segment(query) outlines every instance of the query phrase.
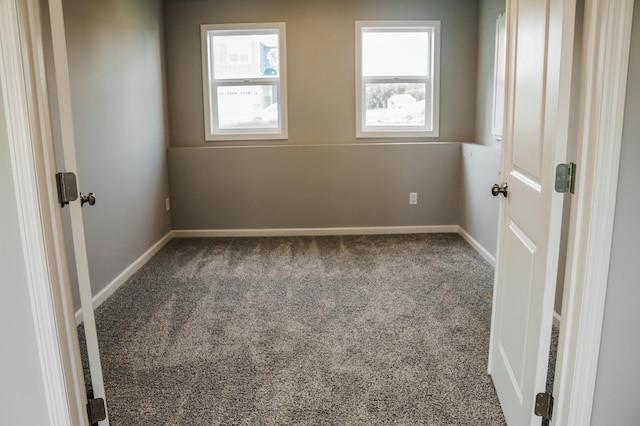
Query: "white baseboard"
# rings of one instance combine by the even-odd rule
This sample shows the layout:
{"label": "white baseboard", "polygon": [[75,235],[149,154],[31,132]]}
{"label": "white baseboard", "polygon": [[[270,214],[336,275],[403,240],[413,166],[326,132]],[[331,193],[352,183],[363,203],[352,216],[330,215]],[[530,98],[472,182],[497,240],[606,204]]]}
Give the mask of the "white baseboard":
{"label": "white baseboard", "polygon": [[196,237],[257,237],[280,236],[312,236],[335,235],[362,235],[395,234],[430,233],[457,233],[460,228],[456,225],[442,225],[440,226],[402,226],[380,227],[343,227],[321,228],[278,228],[256,229],[217,229],[195,230],[173,230],[173,236],[177,238]]}
{"label": "white baseboard", "polygon": [[[402,226],[380,227],[344,227],[322,228],[280,228],[258,229],[216,229],[194,230],[172,230],[150,248],[123,271],[98,293],[93,298],[93,308],[97,308],[136,272],[152,257],[173,238],[202,237],[257,237],[280,236],[312,236],[335,235],[371,235],[394,234],[439,233],[458,233],[493,266],[495,266],[495,258],[463,229],[457,225],[440,225],[438,226]],[[82,312],[80,308],[75,314],[76,324],[80,324],[82,320]]]}
{"label": "white baseboard", "polygon": [[495,268],[496,260],[494,255],[493,255],[487,250],[476,240],[461,227],[458,227],[458,233],[486,260]]}
{"label": "white baseboard", "polygon": [[[92,301],[94,310],[104,302],[109,297],[136,272],[152,257],[174,237],[173,231],[170,231],[124,270],[97,294],[93,296]],[[79,325],[83,319],[81,307],[75,314],[76,325]]]}

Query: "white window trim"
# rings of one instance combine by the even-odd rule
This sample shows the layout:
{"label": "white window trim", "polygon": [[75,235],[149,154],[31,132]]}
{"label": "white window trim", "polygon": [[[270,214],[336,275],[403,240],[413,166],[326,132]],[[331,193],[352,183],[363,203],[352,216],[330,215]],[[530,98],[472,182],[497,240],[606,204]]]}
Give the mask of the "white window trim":
{"label": "white window trim", "polygon": [[[223,24],[201,24],[201,53],[203,88],[204,127],[206,141],[268,140],[284,140],[288,139],[286,57],[286,37],[285,22],[273,23]],[[220,86],[210,85],[210,77],[213,72],[211,68],[209,36],[209,31],[229,31],[238,32],[245,31],[249,34],[254,31],[278,29],[279,39],[279,55],[280,67],[279,78],[241,79],[226,79],[223,85],[244,86],[265,85],[276,84],[279,88],[278,106],[279,110],[279,128],[273,129],[219,129],[213,117],[216,113],[217,101],[211,102],[211,96],[216,97],[217,91],[211,89]]]}
{"label": "white window trim", "polygon": [[[356,138],[396,138],[419,137],[434,138],[439,136],[439,110],[440,88],[440,20],[422,20],[420,21],[355,21],[356,73]],[[364,95],[365,91],[364,87],[367,82],[395,82],[399,83],[406,82],[424,81],[423,77],[405,77],[397,78],[393,77],[381,79],[375,78],[362,78],[362,28],[378,28],[382,29],[407,28],[413,27],[429,28],[433,31],[432,44],[432,58],[431,65],[433,109],[432,110],[433,118],[431,130],[420,129],[421,126],[378,126],[366,126],[365,120]]]}
{"label": "white window trim", "polygon": [[492,134],[499,143],[503,137],[505,102],[505,86],[506,64],[506,35],[505,12],[498,16],[496,23],[494,61],[494,77],[493,98],[492,121]]}

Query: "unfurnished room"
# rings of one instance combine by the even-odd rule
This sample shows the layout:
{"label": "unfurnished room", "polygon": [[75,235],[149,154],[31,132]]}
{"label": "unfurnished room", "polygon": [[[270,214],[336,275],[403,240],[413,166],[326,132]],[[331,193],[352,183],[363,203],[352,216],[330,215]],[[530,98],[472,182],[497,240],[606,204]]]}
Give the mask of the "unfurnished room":
{"label": "unfurnished room", "polygon": [[640,103],[640,8],[632,1],[552,0],[3,0],[0,10],[0,172],[0,193],[9,206],[2,214],[2,338],[6,343],[0,363],[0,425],[163,425],[627,425],[640,423],[640,411],[631,397],[639,392],[640,372],[631,362],[640,352],[640,339],[620,332],[639,319],[631,300],[637,300],[637,194],[630,183],[640,178],[637,108]]}

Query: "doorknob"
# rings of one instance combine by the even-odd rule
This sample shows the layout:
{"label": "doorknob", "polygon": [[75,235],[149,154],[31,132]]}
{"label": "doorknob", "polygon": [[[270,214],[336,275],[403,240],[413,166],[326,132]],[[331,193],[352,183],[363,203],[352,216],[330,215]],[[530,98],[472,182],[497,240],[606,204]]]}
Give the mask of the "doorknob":
{"label": "doorknob", "polygon": [[92,206],[94,205],[96,201],[95,194],[91,192],[88,195],[84,196],[81,194],[80,193],[81,202],[81,206],[84,206],[85,203],[87,203]]}
{"label": "doorknob", "polygon": [[508,191],[508,187],[507,183],[505,183],[501,186],[498,184],[494,184],[491,189],[491,194],[495,197],[496,197],[500,194],[502,194],[506,199]]}

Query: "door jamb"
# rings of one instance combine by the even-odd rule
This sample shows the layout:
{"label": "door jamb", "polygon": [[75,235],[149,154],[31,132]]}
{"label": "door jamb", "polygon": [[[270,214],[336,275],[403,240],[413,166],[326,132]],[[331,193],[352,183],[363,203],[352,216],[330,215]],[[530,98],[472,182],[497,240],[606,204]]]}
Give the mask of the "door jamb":
{"label": "door jamb", "polygon": [[0,72],[8,131],[17,208],[33,317],[49,420],[49,424],[86,425],[86,395],[73,309],[61,214],[55,188],[55,168],[49,106],[42,47],[43,34],[40,19],[40,6],[38,0],[11,0],[0,3],[0,41],[2,45],[0,56]]}
{"label": "door jamb", "polygon": [[558,403],[552,424],[590,424],[594,397],[604,315],[613,229],[622,136],[633,9],[634,0],[623,0],[612,2],[605,0],[586,0],[583,43],[583,55],[578,145],[578,164],[576,194],[572,202],[569,241],[562,311],[562,318],[554,394]]}

